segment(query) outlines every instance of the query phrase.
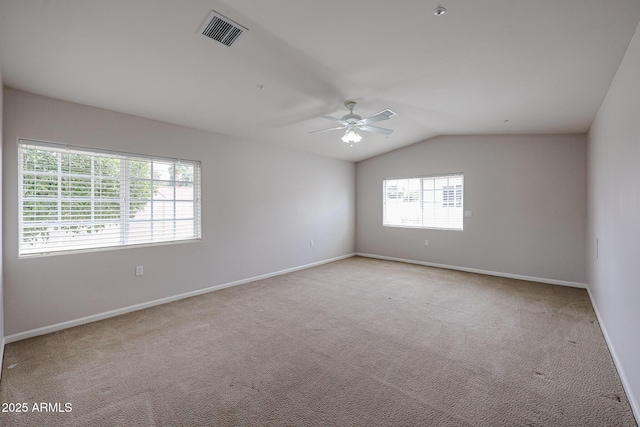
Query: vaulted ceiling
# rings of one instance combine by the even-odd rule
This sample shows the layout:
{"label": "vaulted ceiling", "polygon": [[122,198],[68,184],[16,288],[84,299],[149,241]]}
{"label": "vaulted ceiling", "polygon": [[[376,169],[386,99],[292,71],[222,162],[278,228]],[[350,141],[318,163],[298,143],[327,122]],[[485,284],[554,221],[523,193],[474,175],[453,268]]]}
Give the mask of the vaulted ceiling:
{"label": "vaulted ceiling", "polygon": [[[640,20],[640,0],[493,0],[473,1],[451,0],[269,0],[107,0],[0,0],[0,62],[4,83],[10,87],[65,100],[238,137],[260,143],[276,144],[334,158],[357,161],[443,134],[568,133],[587,132]],[[334,125],[321,115],[341,116],[347,113],[343,101],[358,101],[357,113],[365,117],[388,107],[398,114],[379,125],[395,129],[391,136],[363,133],[363,140],[352,147],[340,141],[341,131],[308,133]],[[233,47],[227,47],[198,33],[200,28],[212,10],[249,29]],[[436,17],[432,9],[442,4],[448,11]]]}

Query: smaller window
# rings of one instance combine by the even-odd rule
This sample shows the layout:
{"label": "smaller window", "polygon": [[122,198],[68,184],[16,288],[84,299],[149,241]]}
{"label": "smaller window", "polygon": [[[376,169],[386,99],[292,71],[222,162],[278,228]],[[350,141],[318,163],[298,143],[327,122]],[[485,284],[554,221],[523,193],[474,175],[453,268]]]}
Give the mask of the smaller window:
{"label": "smaller window", "polygon": [[411,178],[387,179],[383,180],[383,225],[387,226],[463,230],[463,174],[452,174]]}

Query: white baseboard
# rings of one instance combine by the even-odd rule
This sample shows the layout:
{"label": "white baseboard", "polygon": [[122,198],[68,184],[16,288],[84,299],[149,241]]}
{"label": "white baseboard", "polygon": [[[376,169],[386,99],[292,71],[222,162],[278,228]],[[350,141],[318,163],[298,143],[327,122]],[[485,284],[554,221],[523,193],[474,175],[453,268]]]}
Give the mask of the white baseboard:
{"label": "white baseboard", "polygon": [[638,425],[640,425],[640,407],[636,399],[630,384],[625,375],[624,370],[609,336],[604,322],[599,312],[597,305],[588,286],[587,291],[592,305],[607,345],[622,383],[624,389],[631,406],[635,418]]}
{"label": "white baseboard", "polygon": [[4,353],[4,349],[6,342],[6,338],[3,337],[1,341],[0,342],[0,379],[1,381],[2,373],[3,359]]}
{"label": "white baseboard", "polygon": [[3,341],[7,344],[33,337],[81,325],[109,318],[128,313],[171,302],[219,290],[226,288],[240,285],[255,281],[285,274],[348,258],[355,256],[355,252],[347,255],[341,256],[266,274],[236,281],[213,286],[169,297],[159,299],[126,307],[113,310],[77,319],[14,334],[5,337]]}
{"label": "white baseboard", "polygon": [[428,262],[399,258],[363,253],[356,253],[357,256],[402,262],[421,265],[455,270],[488,275],[516,279],[565,286],[580,288],[587,288],[586,284],[582,283],[551,279],[505,273],[457,266],[448,265]]}

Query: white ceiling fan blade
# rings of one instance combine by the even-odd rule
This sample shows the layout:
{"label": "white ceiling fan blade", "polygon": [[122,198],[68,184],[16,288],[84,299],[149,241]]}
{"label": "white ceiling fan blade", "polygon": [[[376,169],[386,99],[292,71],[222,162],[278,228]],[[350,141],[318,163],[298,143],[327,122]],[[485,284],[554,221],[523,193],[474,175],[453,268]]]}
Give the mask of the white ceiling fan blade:
{"label": "white ceiling fan blade", "polygon": [[336,122],[346,126],[348,123],[341,119],[336,118],[331,116],[321,116],[322,118]]}
{"label": "white ceiling fan blade", "polygon": [[381,114],[377,114],[379,115],[375,115],[368,118],[363,119],[359,121],[358,122],[359,125],[366,125],[372,123],[378,122],[379,121],[388,120],[389,118],[388,116]]}
{"label": "white ceiling fan blade", "polygon": [[310,133],[315,133],[327,131],[336,130],[344,129],[347,127],[345,126],[338,126],[340,127],[336,127],[324,129],[312,131],[308,132]]}
{"label": "white ceiling fan blade", "polygon": [[373,126],[365,125],[358,125],[357,128],[364,131],[377,133],[385,135],[389,135],[394,131],[390,129]]}

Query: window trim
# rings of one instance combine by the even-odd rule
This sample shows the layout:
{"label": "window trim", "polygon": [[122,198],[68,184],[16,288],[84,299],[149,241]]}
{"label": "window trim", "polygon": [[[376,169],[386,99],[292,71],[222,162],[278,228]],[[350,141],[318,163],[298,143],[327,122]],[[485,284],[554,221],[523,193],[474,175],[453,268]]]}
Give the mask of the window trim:
{"label": "window trim", "polygon": [[[94,252],[123,249],[197,242],[202,241],[202,166],[200,161],[112,150],[24,138],[18,138],[17,148],[18,178],[18,258],[28,258]],[[23,145],[57,151],[66,150],[82,155],[102,155],[118,157],[125,161],[125,171],[121,169],[119,182],[124,184],[127,202],[122,204],[120,208],[120,228],[123,224],[128,228],[131,223],[127,214],[130,201],[128,197],[130,183],[133,177],[129,176],[128,171],[129,161],[149,160],[150,162],[179,163],[193,165],[193,201],[194,208],[193,221],[194,237],[180,238],[173,240],[147,241],[139,243],[122,243],[126,239],[121,239],[120,243],[103,246],[90,246],[81,248],[61,249],[52,250],[43,246],[39,252],[22,253],[23,229],[25,224],[23,220],[24,196],[24,177],[25,173],[22,162],[22,155]],[[161,179],[156,179],[152,177],[148,179],[152,183],[156,181],[165,182]],[[155,194],[151,193],[149,201],[153,204]],[[160,220],[149,219],[150,224]],[[172,221],[176,222],[175,210],[174,206],[174,216]],[[95,200],[94,194],[87,200]],[[178,201],[174,192],[174,203]],[[59,169],[57,175],[63,176]],[[94,178],[92,173],[92,183]]]}
{"label": "window trim", "polygon": [[[382,184],[382,223],[383,227],[420,229],[431,230],[454,231],[464,231],[464,222],[465,217],[464,212],[465,188],[464,181],[464,172],[454,172],[450,173],[445,173],[413,176],[393,177],[383,177]],[[409,225],[387,224],[385,222],[385,202],[386,198],[385,189],[385,182],[393,180],[402,180],[419,179],[421,180],[420,187],[420,200],[422,197],[422,179],[428,178],[451,177],[458,177],[458,176],[462,178],[461,204],[460,209],[462,213],[461,228],[435,227],[430,227],[419,225]],[[420,221],[425,221],[422,217]]]}

